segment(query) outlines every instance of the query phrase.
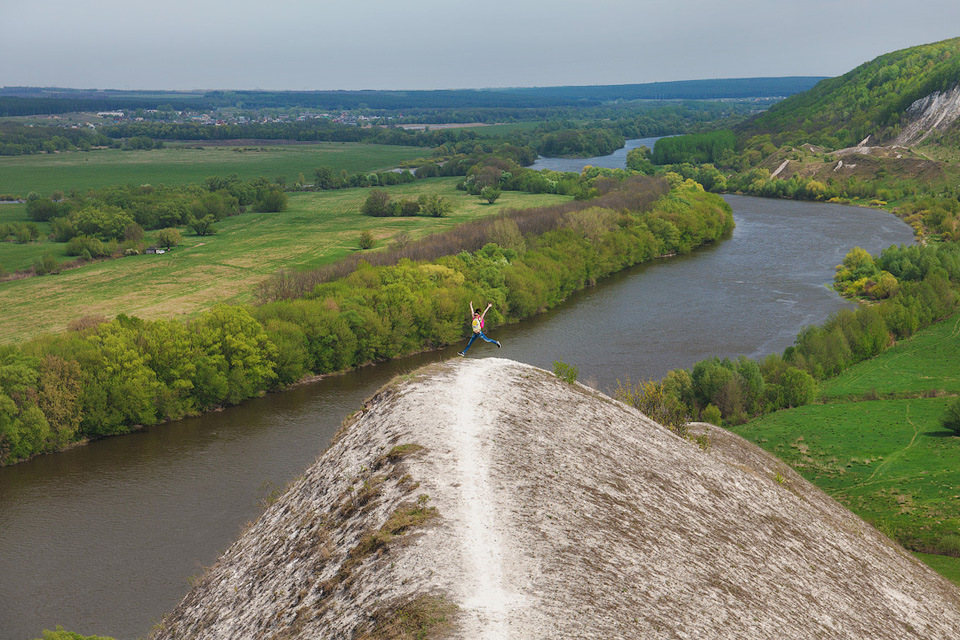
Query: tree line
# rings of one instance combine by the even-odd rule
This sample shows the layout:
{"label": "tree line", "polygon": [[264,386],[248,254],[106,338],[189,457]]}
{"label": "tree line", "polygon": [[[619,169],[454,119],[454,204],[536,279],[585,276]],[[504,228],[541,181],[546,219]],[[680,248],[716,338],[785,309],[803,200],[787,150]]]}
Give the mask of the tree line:
{"label": "tree line", "polygon": [[[45,335],[16,346],[0,346],[0,461],[6,464],[92,438],[115,434],[237,402],[296,381],[309,373],[326,373],[451,343],[467,334],[464,311],[470,299],[494,299],[498,309],[488,317],[495,322],[515,321],[557,305],[573,291],[620,269],[665,253],[684,251],[721,237],[733,225],[730,210],[719,198],[678,177],[669,193],[666,180],[623,174],[596,203],[574,202],[558,207],[518,212],[449,231],[449,237],[412,244],[386,258],[380,266],[357,260],[338,277],[313,285],[300,296],[279,296],[257,307],[219,306],[191,320],[143,320],[122,315],[110,321],[100,318],[78,319],[66,333]],[[433,259],[410,258],[433,250]]]}
{"label": "tree line", "polygon": [[0,155],[9,156],[26,155],[71,150],[88,151],[95,147],[114,145],[114,141],[99,131],[91,129],[76,129],[48,126],[38,126],[30,127],[14,122],[0,122]]}

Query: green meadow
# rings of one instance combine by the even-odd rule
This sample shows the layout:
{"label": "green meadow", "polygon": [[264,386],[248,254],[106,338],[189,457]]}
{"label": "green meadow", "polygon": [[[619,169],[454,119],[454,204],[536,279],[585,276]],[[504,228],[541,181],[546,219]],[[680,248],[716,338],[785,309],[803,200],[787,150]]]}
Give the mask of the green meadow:
{"label": "green meadow", "polygon": [[[0,328],[0,344],[18,341],[44,332],[64,330],[72,319],[93,315],[113,316],[120,313],[146,318],[190,316],[219,302],[251,303],[256,285],[281,268],[298,269],[320,266],[360,250],[358,244],[361,231],[370,231],[377,242],[373,250],[384,247],[401,232],[412,240],[508,208],[526,208],[566,201],[569,197],[505,191],[493,206],[454,187],[460,178],[436,178],[386,188],[392,199],[415,199],[422,194],[438,194],[455,205],[449,217],[437,218],[423,216],[378,218],[361,215],[360,209],[370,189],[354,189],[290,194],[289,208],[281,213],[244,213],[217,223],[216,235],[198,237],[183,228],[184,242],[166,254],[134,256],[92,263],[57,274],[0,282],[0,306],[6,310]],[[46,242],[27,245],[0,243],[0,264],[16,263],[9,252],[22,251],[23,246],[63,251],[64,244]],[[0,205],[0,217],[8,205]]]}
{"label": "green meadow", "polygon": [[120,184],[161,184],[176,185],[202,182],[207,177],[235,174],[244,179],[264,176],[272,180],[279,176],[286,178],[288,184],[294,184],[302,171],[307,182],[312,182],[314,169],[325,165],[346,170],[348,174],[396,168],[402,161],[430,155],[427,148],[357,143],[267,144],[238,142],[234,145],[207,145],[200,149],[185,145],[169,145],[163,149],[128,151],[116,149],[98,149],[87,152],[76,151],[24,156],[0,156],[0,194],[26,195],[32,191],[47,197],[56,190],[85,189]]}
{"label": "green meadow", "polygon": [[823,396],[828,400],[853,396],[868,397],[888,395],[920,394],[941,392],[960,393],[960,316],[952,320],[940,323],[910,338],[895,345],[880,356],[868,367],[855,367],[845,371],[831,381],[823,388]]}
{"label": "green meadow", "polygon": [[802,475],[888,535],[904,544],[935,569],[960,585],[960,437],[940,426],[940,417],[960,389],[960,313],[904,341],[875,358],[851,368],[823,384],[822,395],[827,402],[778,412],[735,428],[738,433],[786,461]]}

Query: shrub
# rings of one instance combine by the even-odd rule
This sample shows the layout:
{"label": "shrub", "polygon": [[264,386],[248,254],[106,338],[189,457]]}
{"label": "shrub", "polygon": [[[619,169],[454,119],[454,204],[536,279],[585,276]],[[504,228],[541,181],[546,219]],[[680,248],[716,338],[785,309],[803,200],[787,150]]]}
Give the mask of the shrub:
{"label": "shrub", "polygon": [[569,365],[561,361],[553,361],[553,372],[556,377],[570,384],[576,383],[579,373],[579,368],[573,365]]}
{"label": "shrub", "polygon": [[703,411],[701,415],[701,421],[709,423],[717,426],[721,426],[722,421],[720,409],[713,404],[709,404]]}
{"label": "shrub", "polygon": [[400,216],[416,216],[420,211],[420,206],[417,201],[405,199],[398,203],[400,208],[399,213]]}
{"label": "shrub", "polygon": [[270,189],[264,195],[261,201],[257,204],[256,209],[259,212],[282,212],[287,208],[288,202],[288,197],[281,189]]}
{"label": "shrub", "polygon": [[361,212],[365,215],[377,217],[385,217],[393,214],[390,205],[390,198],[388,193],[381,189],[373,189],[366,199],[362,207]]}
{"label": "shrub", "polygon": [[82,235],[72,238],[67,244],[66,254],[70,256],[84,256],[85,251],[89,257],[101,257],[108,254],[103,243],[98,238]]}
{"label": "shrub", "polygon": [[941,418],[941,423],[943,427],[954,432],[958,435],[960,435],[960,398],[955,398],[948,406],[945,412]]}
{"label": "shrub", "polygon": [[36,275],[43,275],[60,273],[60,265],[51,253],[45,253],[42,257],[35,260],[33,264],[33,268]]}
{"label": "shrub", "polygon": [[66,242],[77,235],[78,232],[72,220],[65,217],[60,217],[52,220],[50,224],[51,228],[51,232],[56,242]]}
{"label": "shrub", "polygon": [[83,234],[100,238],[101,240],[122,239],[126,228],[135,222],[132,217],[118,207],[111,205],[105,205],[101,207],[95,206],[85,207],[73,215],[73,221],[78,231]]}
{"label": "shrub", "polygon": [[452,203],[441,196],[435,195],[421,195],[418,201],[421,211],[426,215],[434,217],[443,217],[447,215],[452,211],[453,207]]}
{"label": "shrub", "polygon": [[35,221],[40,222],[45,222],[57,216],[59,212],[59,206],[52,201],[47,199],[36,199],[27,202],[27,211],[30,218]]}
{"label": "shrub", "polygon": [[366,231],[361,232],[358,240],[359,247],[364,250],[372,249],[375,245],[375,241],[373,235],[369,230],[364,230]]}
{"label": "shrub", "polygon": [[687,435],[686,423],[688,418],[686,405],[673,395],[664,383],[651,380],[633,385],[628,381],[622,384],[618,379],[618,386],[614,394],[615,398],[634,407],[656,422],[683,436]]}
{"label": "shrub", "polygon": [[55,631],[45,630],[44,629],[42,638],[35,640],[113,640],[112,638],[105,636],[94,636],[96,635],[87,636],[74,632],[64,630],[62,626],[57,625]]}
{"label": "shrub", "polygon": [[816,381],[808,372],[789,366],[784,372],[781,378],[781,383],[784,406],[789,407],[799,407],[813,402],[816,398],[818,389]]}

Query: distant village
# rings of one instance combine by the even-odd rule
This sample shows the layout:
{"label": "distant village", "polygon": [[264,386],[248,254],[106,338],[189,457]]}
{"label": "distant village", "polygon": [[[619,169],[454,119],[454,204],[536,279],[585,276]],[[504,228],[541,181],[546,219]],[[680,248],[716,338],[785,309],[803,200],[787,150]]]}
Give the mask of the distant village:
{"label": "distant village", "polygon": [[111,124],[134,122],[151,122],[181,124],[192,123],[215,126],[246,124],[280,123],[321,119],[337,123],[351,125],[363,125],[372,120],[379,120],[383,118],[375,118],[343,112],[338,115],[327,113],[315,113],[311,112],[285,115],[276,115],[253,117],[238,114],[232,115],[216,112],[164,111],[156,109],[139,109],[131,111],[106,111],[96,112],[98,117],[110,120]]}
{"label": "distant village", "polygon": [[91,113],[38,116],[31,116],[29,120],[43,120],[45,124],[70,128],[78,128],[87,127],[93,129],[103,125],[140,122],[179,124],[191,123],[209,126],[302,122],[313,120],[322,120],[346,125],[361,126],[384,125],[395,119],[402,119],[403,115],[384,117],[374,117],[348,112],[335,113],[313,112],[272,113],[268,115],[233,113],[218,110],[205,112],[182,110],[136,109],[134,110],[114,110]]}

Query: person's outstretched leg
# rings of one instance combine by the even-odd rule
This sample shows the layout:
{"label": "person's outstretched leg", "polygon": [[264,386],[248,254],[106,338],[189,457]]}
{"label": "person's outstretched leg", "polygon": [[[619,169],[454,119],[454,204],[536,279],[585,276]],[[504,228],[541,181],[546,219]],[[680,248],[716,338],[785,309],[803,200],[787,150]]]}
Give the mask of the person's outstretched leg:
{"label": "person's outstretched leg", "polygon": [[458,355],[465,355],[465,353],[472,345],[476,339],[478,335],[483,335],[481,334],[474,333],[471,337],[468,343],[468,344],[462,351],[458,352]]}
{"label": "person's outstretched leg", "polygon": [[478,335],[484,340],[489,343],[495,344],[499,347],[501,347],[501,345],[499,341],[488,338],[483,332],[478,333],[480,334],[475,334],[475,336]]}

